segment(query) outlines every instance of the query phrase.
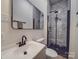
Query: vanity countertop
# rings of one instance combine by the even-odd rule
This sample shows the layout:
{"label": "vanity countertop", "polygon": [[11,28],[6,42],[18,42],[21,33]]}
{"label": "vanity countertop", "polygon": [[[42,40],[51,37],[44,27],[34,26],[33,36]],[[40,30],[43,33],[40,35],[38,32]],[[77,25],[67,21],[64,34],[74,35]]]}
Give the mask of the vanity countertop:
{"label": "vanity countertop", "polygon": [[[2,59],[34,59],[40,52],[41,51],[45,48],[45,45],[42,44],[37,42],[31,41],[27,42],[28,43],[24,46],[20,47],[14,47],[9,49],[2,52]],[[24,51],[28,52],[26,53],[28,54],[24,55]]]}

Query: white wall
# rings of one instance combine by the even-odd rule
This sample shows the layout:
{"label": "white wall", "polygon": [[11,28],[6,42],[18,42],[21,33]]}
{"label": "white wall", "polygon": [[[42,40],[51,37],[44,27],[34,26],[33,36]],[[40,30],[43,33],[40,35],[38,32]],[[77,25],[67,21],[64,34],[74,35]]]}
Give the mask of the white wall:
{"label": "white wall", "polygon": [[[41,9],[41,11],[43,11],[44,12],[44,20],[45,20],[44,26],[45,25],[44,30],[14,30],[11,28],[11,20],[10,17],[11,17],[11,13],[10,12],[11,12],[11,0],[3,0],[1,1],[1,15],[2,15],[2,20],[1,20],[1,36],[2,36],[1,44],[2,44],[2,50],[5,50],[5,49],[9,48],[15,45],[16,43],[17,42],[21,40],[21,37],[22,35],[26,35],[28,37],[28,40],[31,40],[34,39],[35,40],[35,39],[41,38],[41,37],[45,37],[46,38],[47,35],[46,35],[46,25],[45,24],[46,24],[46,20],[48,19],[46,17],[47,17],[47,11],[46,11],[46,2],[44,2],[44,0],[32,0],[37,2],[34,3],[37,4],[39,8]],[[46,0],[45,0],[46,1]],[[43,1],[43,2],[42,2]],[[45,4],[44,3],[45,3]]]}
{"label": "white wall", "polygon": [[78,53],[77,55],[78,49],[77,51],[78,45],[78,30],[77,32],[78,28],[77,26],[78,22],[77,24],[78,20],[78,15],[77,17],[76,13],[78,10],[78,0],[71,0],[71,16],[70,29],[70,50],[69,48],[70,57],[76,57],[73,59],[78,59],[77,56],[78,58]]}

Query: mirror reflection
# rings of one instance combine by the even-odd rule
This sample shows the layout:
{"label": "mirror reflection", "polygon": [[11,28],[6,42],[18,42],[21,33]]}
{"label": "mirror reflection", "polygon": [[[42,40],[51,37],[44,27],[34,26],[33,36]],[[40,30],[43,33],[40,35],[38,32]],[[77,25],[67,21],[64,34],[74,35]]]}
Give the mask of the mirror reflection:
{"label": "mirror reflection", "polygon": [[25,0],[12,0],[12,19],[11,17],[12,21],[11,20],[12,25],[11,23],[13,29],[43,29],[44,20],[44,16],[42,12],[34,5],[29,1]]}

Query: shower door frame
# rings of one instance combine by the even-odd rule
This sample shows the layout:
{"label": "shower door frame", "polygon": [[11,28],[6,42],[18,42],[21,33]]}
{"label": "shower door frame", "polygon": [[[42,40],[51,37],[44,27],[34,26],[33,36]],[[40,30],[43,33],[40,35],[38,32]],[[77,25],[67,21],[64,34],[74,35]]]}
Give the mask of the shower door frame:
{"label": "shower door frame", "polygon": [[67,13],[67,41],[66,42],[67,46],[67,50],[68,54],[67,55],[67,59],[68,59],[69,55],[69,49],[70,37],[70,10],[68,10]]}

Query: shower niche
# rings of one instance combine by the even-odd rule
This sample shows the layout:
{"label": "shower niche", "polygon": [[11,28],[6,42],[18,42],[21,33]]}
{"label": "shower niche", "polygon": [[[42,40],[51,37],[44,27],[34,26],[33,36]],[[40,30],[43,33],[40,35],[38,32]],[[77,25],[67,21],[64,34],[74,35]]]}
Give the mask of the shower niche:
{"label": "shower niche", "polygon": [[48,24],[47,29],[47,46],[52,49],[56,50],[58,54],[64,57],[68,58],[69,50],[69,37],[70,31],[69,33],[70,29],[70,3],[69,5],[70,1],[66,0],[49,0],[48,3],[48,14],[47,21],[48,19],[47,26]]}

